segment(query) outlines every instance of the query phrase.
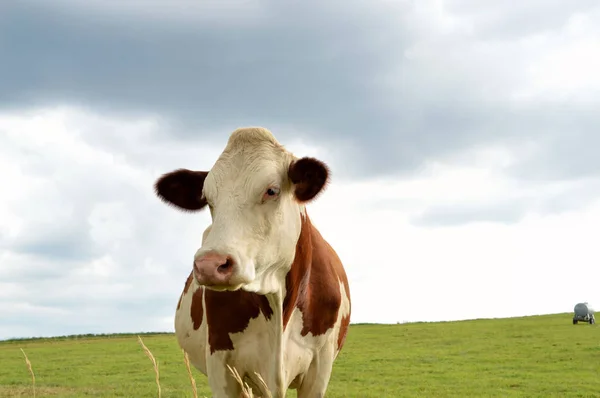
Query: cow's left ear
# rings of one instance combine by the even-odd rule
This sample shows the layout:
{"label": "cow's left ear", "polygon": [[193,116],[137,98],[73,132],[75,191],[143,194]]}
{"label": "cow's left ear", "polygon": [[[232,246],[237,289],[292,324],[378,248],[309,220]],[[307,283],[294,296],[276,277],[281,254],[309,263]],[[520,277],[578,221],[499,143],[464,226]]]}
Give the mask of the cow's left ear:
{"label": "cow's left ear", "polygon": [[194,211],[202,209],[207,203],[202,194],[204,181],[209,172],[178,169],[162,176],[157,180],[154,186],[157,196],[165,202],[173,205],[182,210]]}
{"label": "cow's left ear", "polygon": [[316,158],[304,157],[292,162],[288,170],[288,175],[291,181],[294,185],[294,193],[297,199],[301,202],[307,202],[315,198],[324,188],[329,180],[329,170],[326,164]]}

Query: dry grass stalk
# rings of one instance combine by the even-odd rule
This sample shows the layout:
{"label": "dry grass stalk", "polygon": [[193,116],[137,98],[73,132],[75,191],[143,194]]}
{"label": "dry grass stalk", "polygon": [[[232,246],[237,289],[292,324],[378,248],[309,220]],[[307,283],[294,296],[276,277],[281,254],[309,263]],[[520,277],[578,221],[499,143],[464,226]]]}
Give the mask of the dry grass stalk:
{"label": "dry grass stalk", "polygon": [[[242,389],[242,398],[254,398],[252,390],[248,384],[244,382],[242,378],[236,369],[228,365],[227,366],[229,370]],[[271,394],[266,383],[260,374],[256,372],[254,372],[258,379],[260,383],[263,390],[267,394],[265,398],[272,398]]]}
{"label": "dry grass stalk", "polygon": [[35,398],[36,396],[35,376],[34,372],[33,371],[31,363],[28,358],[23,349],[21,347],[20,351],[21,350],[25,358],[25,360],[29,373],[31,374],[32,380],[33,397]]}
{"label": "dry grass stalk", "polygon": [[266,383],[260,374],[256,372],[254,372],[258,379],[258,380],[261,384],[262,389],[266,392],[267,396],[266,398],[272,398],[272,395]]}
{"label": "dry grass stalk", "polygon": [[230,367],[232,366],[227,365],[227,367],[241,387],[242,389],[242,398],[254,398],[253,395],[251,388],[249,387],[247,383],[244,383],[241,377],[235,368]]}
{"label": "dry grass stalk", "polygon": [[183,349],[182,351],[184,354],[184,359],[189,378],[192,386],[194,398],[198,398],[197,391],[196,383],[191,371],[191,369],[188,354]]}
{"label": "dry grass stalk", "polygon": [[158,363],[151,352],[146,346],[143,342],[140,336],[138,334],[138,340],[141,345],[143,348],[146,354],[149,358],[152,361],[155,373],[155,377],[158,390],[158,398],[161,398],[161,387],[159,379],[159,374]]}

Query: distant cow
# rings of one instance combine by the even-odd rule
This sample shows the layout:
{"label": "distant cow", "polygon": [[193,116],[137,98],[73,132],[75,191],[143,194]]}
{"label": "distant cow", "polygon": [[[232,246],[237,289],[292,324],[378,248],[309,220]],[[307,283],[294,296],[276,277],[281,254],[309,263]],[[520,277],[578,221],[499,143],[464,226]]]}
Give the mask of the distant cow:
{"label": "distant cow", "polygon": [[297,158],[283,147],[268,130],[261,128],[241,128],[232,133],[224,150],[209,172],[180,169],[164,175],[155,182],[156,194],[166,202],[184,210],[195,211],[209,206],[212,222],[203,233],[201,246],[194,255],[193,268],[179,300],[175,317],[175,331],[180,346],[188,353],[191,363],[206,376],[214,397],[238,397],[242,391],[225,365],[235,368],[256,394],[265,395],[255,374],[260,374],[274,397],[284,397],[288,388],[297,389],[299,398],[323,397],[328,385],[334,361],[343,346],[350,320],[351,306],[348,280],[342,264],[336,253],[312,224],[305,210],[305,204],[315,198],[323,189],[329,178],[328,167],[315,158]]}

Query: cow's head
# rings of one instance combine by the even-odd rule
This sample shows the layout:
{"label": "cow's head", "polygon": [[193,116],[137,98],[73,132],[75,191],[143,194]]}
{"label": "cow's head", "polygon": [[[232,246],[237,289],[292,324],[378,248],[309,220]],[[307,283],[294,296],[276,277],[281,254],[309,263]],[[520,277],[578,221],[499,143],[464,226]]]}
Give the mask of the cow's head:
{"label": "cow's head", "polygon": [[209,172],[180,169],[164,175],[158,179],[155,185],[157,195],[166,202],[184,210],[197,211],[208,205],[213,222],[203,233],[202,244],[194,256],[194,274],[196,282],[215,290],[234,290],[241,289],[265,294],[279,290],[294,259],[296,247],[301,228],[301,217],[305,203],[312,200],[322,191],[328,180],[328,167],[322,162],[313,158],[297,158],[280,145],[268,130],[260,128],[242,128],[233,132],[223,152]]}

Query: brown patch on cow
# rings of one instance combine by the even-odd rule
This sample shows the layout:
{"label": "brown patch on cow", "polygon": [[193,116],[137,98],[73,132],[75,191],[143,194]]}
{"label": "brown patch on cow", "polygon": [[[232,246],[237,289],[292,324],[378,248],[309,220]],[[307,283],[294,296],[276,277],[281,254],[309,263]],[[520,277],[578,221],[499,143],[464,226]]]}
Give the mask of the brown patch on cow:
{"label": "brown patch on cow", "polygon": [[202,300],[204,288],[201,285],[193,294],[190,309],[190,314],[193,324],[194,330],[198,330],[202,322],[204,313]]}
{"label": "brown patch on cow", "polygon": [[226,291],[222,292],[206,289],[205,294],[206,316],[208,327],[208,340],[210,347],[211,354],[218,350],[234,350],[233,343],[230,337],[230,333],[238,333],[244,331],[248,326],[250,320],[258,317],[261,312],[268,321],[274,313],[266,297],[266,296],[241,290],[233,291]]}
{"label": "brown patch on cow", "polygon": [[184,295],[187,293],[192,282],[192,273],[190,273],[185,283],[184,289],[180,296],[177,307],[177,310],[179,310],[181,305],[181,301],[182,301]]}
{"label": "brown patch on cow", "polygon": [[349,288],[347,278],[341,262],[335,251],[323,238],[317,229],[313,227],[308,216],[303,216],[300,236],[296,248],[296,254],[290,270],[286,277],[286,286],[287,292],[283,304],[283,323],[285,329],[295,306],[303,313],[303,328],[301,332],[302,336],[306,336],[310,332],[314,336],[321,335],[334,326],[337,320],[342,299],[339,281],[343,282],[349,296]]}
{"label": "brown patch on cow", "polygon": [[342,317],[341,323],[339,331],[337,343],[338,350],[339,352],[342,348],[345,342],[350,321],[350,315],[347,315]]}
{"label": "brown patch on cow", "polygon": [[329,178],[329,169],[323,162],[317,159],[308,157],[305,157],[291,163],[288,170],[288,176],[294,185],[294,194],[298,201],[303,202],[307,202],[313,200],[324,188]]}

